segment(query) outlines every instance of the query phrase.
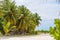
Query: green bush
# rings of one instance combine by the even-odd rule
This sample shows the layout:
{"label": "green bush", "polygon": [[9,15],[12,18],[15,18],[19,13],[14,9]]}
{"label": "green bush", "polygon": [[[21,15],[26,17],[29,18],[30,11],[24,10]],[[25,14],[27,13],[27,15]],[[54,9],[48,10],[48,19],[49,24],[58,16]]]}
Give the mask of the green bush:
{"label": "green bush", "polygon": [[56,40],[60,40],[60,19],[55,19],[55,23],[54,21],[55,27],[54,28],[50,27],[50,33]]}

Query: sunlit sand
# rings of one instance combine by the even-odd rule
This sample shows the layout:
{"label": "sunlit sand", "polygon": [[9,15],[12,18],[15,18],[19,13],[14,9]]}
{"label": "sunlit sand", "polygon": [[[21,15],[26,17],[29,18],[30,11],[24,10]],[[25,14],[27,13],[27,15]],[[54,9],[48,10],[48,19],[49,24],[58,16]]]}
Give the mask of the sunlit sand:
{"label": "sunlit sand", "polygon": [[24,36],[20,37],[22,36],[18,37],[4,37],[6,38],[2,37],[0,39],[1,40],[53,40],[55,39],[48,34],[39,34],[41,35],[29,36]]}

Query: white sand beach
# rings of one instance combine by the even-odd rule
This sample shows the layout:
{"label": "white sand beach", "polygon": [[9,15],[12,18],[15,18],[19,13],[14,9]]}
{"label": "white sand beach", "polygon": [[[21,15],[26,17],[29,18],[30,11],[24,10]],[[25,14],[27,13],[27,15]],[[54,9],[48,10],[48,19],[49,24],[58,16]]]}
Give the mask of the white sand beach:
{"label": "white sand beach", "polygon": [[29,36],[24,36],[20,37],[22,36],[18,37],[7,37],[3,38],[5,37],[0,37],[0,40],[53,40],[55,39],[48,34],[39,34],[41,35]]}

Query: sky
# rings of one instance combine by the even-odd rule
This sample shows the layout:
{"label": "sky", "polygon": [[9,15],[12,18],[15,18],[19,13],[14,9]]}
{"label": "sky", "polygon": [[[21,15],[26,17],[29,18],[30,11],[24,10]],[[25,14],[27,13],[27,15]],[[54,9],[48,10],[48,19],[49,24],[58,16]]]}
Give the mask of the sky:
{"label": "sky", "polygon": [[51,26],[54,26],[54,20],[55,18],[59,18],[59,15],[60,11],[59,13],[60,9],[60,3],[58,2],[55,1],[57,0],[15,0],[17,6],[21,5],[25,5],[25,7],[27,7],[30,11],[34,13],[37,12],[39,15],[39,17],[40,15],[42,20],[40,25],[38,25],[40,26],[35,29],[37,30],[49,30],[50,25]]}

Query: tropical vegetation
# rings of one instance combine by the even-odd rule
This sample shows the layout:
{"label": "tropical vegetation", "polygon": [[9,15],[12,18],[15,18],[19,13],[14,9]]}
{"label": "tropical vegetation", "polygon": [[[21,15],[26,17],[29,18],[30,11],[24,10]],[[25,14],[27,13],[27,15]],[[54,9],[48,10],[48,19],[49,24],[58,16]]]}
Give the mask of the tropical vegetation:
{"label": "tropical vegetation", "polygon": [[55,27],[54,28],[50,27],[50,33],[56,40],[60,40],[60,19],[55,19],[54,23],[55,25]]}
{"label": "tropical vegetation", "polygon": [[15,34],[29,34],[36,33],[34,32],[36,27],[38,27],[38,25],[39,25],[41,20],[40,16],[36,13],[33,13],[23,5],[21,6],[17,6],[15,3],[15,1],[7,0],[3,0],[3,1],[0,5],[0,33],[2,33],[4,35],[8,35],[12,34],[10,35]]}

